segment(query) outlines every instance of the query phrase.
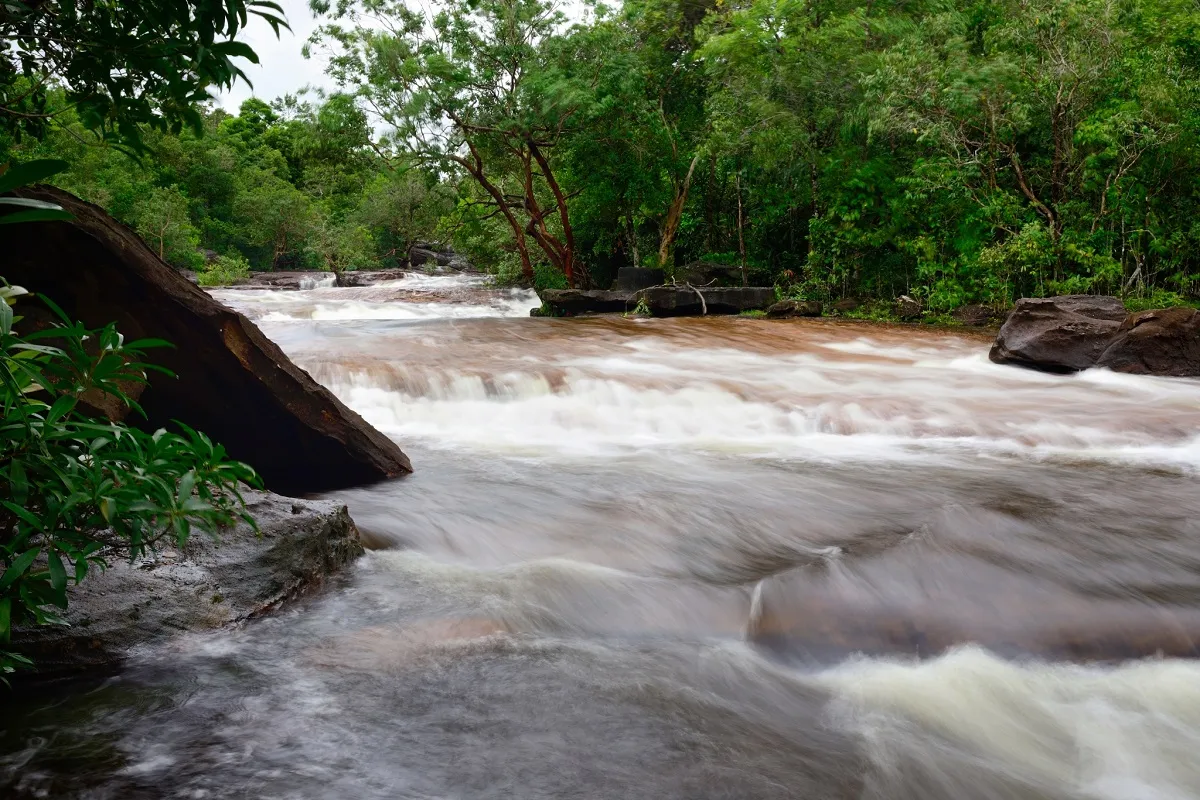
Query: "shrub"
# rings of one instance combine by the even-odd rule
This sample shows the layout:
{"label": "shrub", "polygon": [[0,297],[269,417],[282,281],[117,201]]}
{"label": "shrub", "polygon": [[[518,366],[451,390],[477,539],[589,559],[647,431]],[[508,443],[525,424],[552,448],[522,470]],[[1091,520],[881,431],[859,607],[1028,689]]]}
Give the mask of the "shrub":
{"label": "shrub", "polygon": [[250,268],[249,262],[239,254],[219,256],[206,270],[198,275],[198,280],[201,286],[219,286],[232,284],[249,276]]}
{"label": "shrub", "polygon": [[195,529],[212,533],[240,517],[254,523],[245,513],[239,483],[259,484],[251,467],[228,459],[223,447],[181,424],[182,433],[140,431],[123,423],[91,418],[88,405],[105,395],[119,400],[137,414],[141,410],[127,392],[146,381],[147,371],[156,368],[141,361],[145,349],[167,344],[153,339],[125,343],[113,324],[92,331],[70,319],[47,299],[56,323],[42,330],[26,331],[10,306],[25,290],[3,284],[0,288],[0,397],[5,418],[0,428],[0,677],[30,662],[7,648],[13,627],[24,624],[63,624],[58,612],[68,606],[67,584],[78,583],[110,556],[138,557],[166,537],[181,547]]}

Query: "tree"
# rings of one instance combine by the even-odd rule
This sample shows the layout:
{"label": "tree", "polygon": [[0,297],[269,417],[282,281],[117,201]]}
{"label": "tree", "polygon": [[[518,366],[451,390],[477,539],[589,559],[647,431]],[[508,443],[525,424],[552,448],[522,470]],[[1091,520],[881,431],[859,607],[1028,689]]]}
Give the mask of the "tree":
{"label": "tree", "polygon": [[[123,0],[119,3],[79,3],[68,0],[13,0],[0,5],[0,124],[8,131],[44,135],[48,121],[68,107],[75,107],[84,126],[124,145],[140,150],[142,127],[178,132],[185,124],[199,131],[202,122],[197,107],[207,100],[210,87],[227,88],[245,75],[233,58],[257,62],[255,51],[236,38],[252,15],[266,20],[277,32],[286,25],[280,5],[266,0],[161,3],[150,0]],[[65,87],[66,107],[51,103],[54,87]]]}
{"label": "tree", "polygon": [[157,187],[137,201],[131,214],[138,234],[157,251],[160,258],[180,267],[196,268],[202,265],[203,260],[198,250],[199,236],[189,217],[188,199],[175,187]]}
{"label": "tree", "polygon": [[[564,16],[545,0],[441,0],[431,21],[396,0],[367,0],[338,8],[338,15],[349,19],[352,26],[326,25],[312,43],[333,48],[332,74],[394,131],[376,150],[389,161],[399,154],[444,172],[460,168],[484,190],[479,202],[507,221],[527,280],[534,279],[529,242],[533,241],[547,260],[573,284],[587,281],[578,264],[566,190],[558,179],[552,153],[588,98],[578,85],[578,52],[562,34],[566,27]],[[315,10],[330,12],[328,4],[314,3]]]}

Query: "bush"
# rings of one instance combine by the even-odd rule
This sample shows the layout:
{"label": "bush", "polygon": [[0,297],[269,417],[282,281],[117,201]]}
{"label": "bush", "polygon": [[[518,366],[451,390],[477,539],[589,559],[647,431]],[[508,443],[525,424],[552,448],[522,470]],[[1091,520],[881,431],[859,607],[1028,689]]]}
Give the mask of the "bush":
{"label": "bush", "polygon": [[7,648],[13,627],[24,624],[63,624],[58,612],[68,606],[67,588],[113,556],[138,557],[166,537],[181,547],[195,529],[213,534],[239,517],[248,521],[238,484],[259,484],[250,466],[227,459],[224,448],[183,425],[181,434],[160,430],[150,434],[117,422],[91,418],[88,407],[106,395],[141,413],[127,392],[146,381],[147,370],[156,368],[140,361],[146,349],[167,344],[156,339],[125,343],[112,323],[94,331],[71,321],[51,301],[45,300],[57,321],[47,329],[18,333],[22,319],[13,315],[11,303],[26,291],[2,284],[0,296],[0,396],[5,418],[0,430],[0,677],[30,662]]}
{"label": "bush", "polygon": [[198,275],[199,284],[203,286],[219,286],[233,284],[249,276],[250,268],[249,262],[239,254],[220,256],[204,271]]}

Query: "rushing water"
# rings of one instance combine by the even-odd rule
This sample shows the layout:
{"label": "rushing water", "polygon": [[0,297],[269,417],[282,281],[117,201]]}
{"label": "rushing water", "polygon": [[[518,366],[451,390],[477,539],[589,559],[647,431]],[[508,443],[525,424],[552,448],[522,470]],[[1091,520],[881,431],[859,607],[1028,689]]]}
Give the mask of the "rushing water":
{"label": "rushing water", "polygon": [[405,481],[340,493],[374,550],[323,596],[237,631],[197,636],[139,655],[121,676],[55,699],[21,698],[0,737],[0,792],[19,797],[168,798],[776,798],[847,799],[1104,798],[1170,800],[1200,796],[1200,666],[1189,660],[1200,625],[1200,383],[1093,372],[1057,377],[990,365],[985,337],[816,321],[530,319],[531,293],[491,290],[478,278],[416,276],[370,288],[216,293],[257,320],[300,364],[406,449],[418,471]]}

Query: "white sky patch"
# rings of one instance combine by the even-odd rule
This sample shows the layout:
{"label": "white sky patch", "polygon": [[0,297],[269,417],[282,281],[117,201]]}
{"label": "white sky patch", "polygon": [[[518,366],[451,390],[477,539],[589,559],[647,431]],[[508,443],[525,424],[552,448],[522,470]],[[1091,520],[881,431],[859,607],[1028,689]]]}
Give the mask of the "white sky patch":
{"label": "white sky patch", "polygon": [[269,24],[259,18],[252,17],[245,31],[238,39],[245,42],[255,50],[261,60],[259,65],[240,62],[254,89],[242,81],[237,82],[230,91],[219,94],[216,99],[220,106],[232,113],[236,113],[241,103],[252,96],[269,102],[287,93],[294,93],[308,85],[329,90],[335,88],[334,82],[326,75],[326,63],[319,52],[314,52],[312,59],[305,59],[301,53],[302,47],[318,24],[309,9],[307,0],[278,0],[293,31],[282,30],[278,39]]}

